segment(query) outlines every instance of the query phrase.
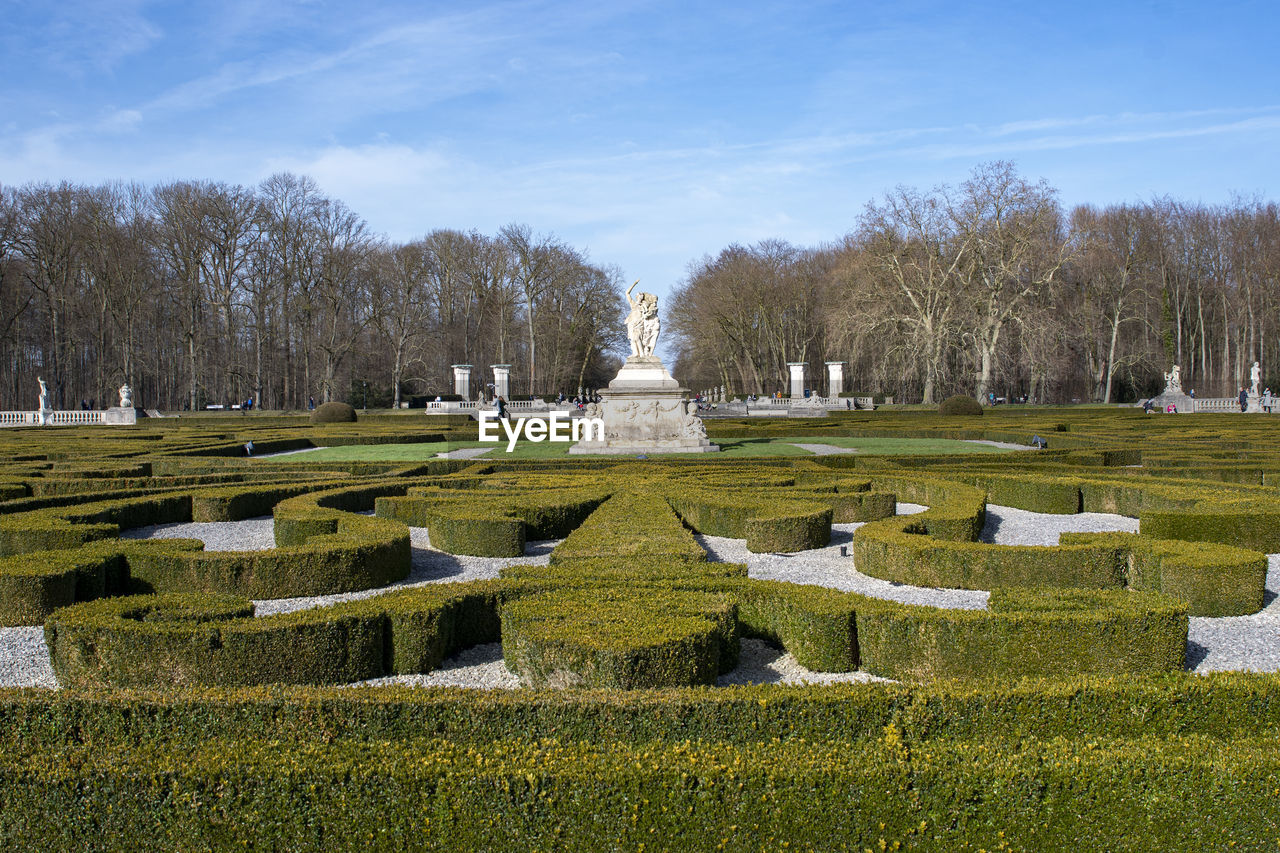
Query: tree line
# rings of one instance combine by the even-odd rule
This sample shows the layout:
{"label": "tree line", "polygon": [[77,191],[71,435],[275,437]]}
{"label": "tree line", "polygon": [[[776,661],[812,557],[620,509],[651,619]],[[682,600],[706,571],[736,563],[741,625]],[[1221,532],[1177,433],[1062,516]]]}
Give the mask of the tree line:
{"label": "tree line", "polygon": [[117,387],[128,381],[138,406],[189,410],[253,399],[260,408],[289,409],[338,398],[359,405],[394,405],[411,395],[452,392],[451,363],[474,363],[472,389],[489,382],[489,364],[510,364],[513,394],[547,394],[603,385],[616,373],[624,310],[618,269],[592,264],[584,252],[521,224],[507,225],[494,235],[440,228],[404,244],[383,239],[341,201],[328,197],[307,177],[282,172],[253,187],[206,181],[181,181],[150,187],[128,182],[88,186],[66,182],[0,187],[0,355],[9,369],[0,384],[0,409],[34,409],[37,375],[46,379],[54,408],[115,405]]}
{"label": "tree line", "polygon": [[903,186],[868,204],[849,234],[827,246],[799,247],[778,239],[733,246],[695,262],[673,294],[669,315],[678,376],[696,388],[723,385],[735,393],[786,392],[788,362],[806,361],[810,387],[826,391],[824,361],[845,361],[846,390],[932,403],[953,393],[1047,402],[1130,401],[1159,392],[1170,364],[1181,365],[1183,386],[1203,396],[1235,396],[1255,360],[1261,362],[1265,383],[1280,390],[1280,210],[1274,202],[1243,198],[1218,206],[1159,197],[1150,201],[1063,209],[1053,186],[1026,178],[1008,161],[979,165],[962,184],[926,190]]}

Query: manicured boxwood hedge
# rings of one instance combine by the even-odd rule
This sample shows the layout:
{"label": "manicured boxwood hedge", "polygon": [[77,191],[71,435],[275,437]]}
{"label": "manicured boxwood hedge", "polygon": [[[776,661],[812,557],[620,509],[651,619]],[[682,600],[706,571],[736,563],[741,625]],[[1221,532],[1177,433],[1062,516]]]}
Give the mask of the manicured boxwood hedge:
{"label": "manicured boxwood hedge", "polygon": [[650,692],[288,691],[35,696],[29,691],[0,691],[0,839],[8,849],[105,850],[284,848],[308,851],[350,847],[437,849],[555,848],[602,849],[653,847],[676,837],[682,849],[814,847],[894,848],[1169,849],[1268,848],[1277,840],[1273,793],[1280,773],[1274,742],[1280,727],[1280,690],[1275,676],[1038,683],[1013,686],[912,688],[878,685],[801,689],[752,688]]}
{"label": "manicured boxwood hedge", "polygon": [[825,546],[830,540],[832,513],[831,507],[810,502],[752,497],[748,495],[704,492],[691,489],[682,489],[668,494],[668,501],[685,523],[698,532],[708,535],[747,539],[747,548],[754,552],[793,552]]}
{"label": "manicured boxwood hedge", "polygon": [[508,666],[531,685],[559,687],[582,686],[625,689],[714,684],[717,675],[736,668],[738,655],[737,607],[727,595],[658,587],[580,586],[522,596],[504,605],[501,615],[503,652]]}

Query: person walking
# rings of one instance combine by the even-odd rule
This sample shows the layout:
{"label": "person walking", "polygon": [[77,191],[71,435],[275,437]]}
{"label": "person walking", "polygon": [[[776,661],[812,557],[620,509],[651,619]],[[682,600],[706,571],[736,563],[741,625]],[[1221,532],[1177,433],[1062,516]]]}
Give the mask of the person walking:
{"label": "person walking", "polygon": [[1242,386],[1239,392],[1238,398],[1241,412],[1246,412],[1248,401],[1248,392],[1246,388]]}
{"label": "person walking", "polygon": [[1262,407],[1264,412],[1269,413],[1272,411],[1273,399],[1271,389],[1267,386],[1262,396]]}
{"label": "person walking", "polygon": [[501,420],[506,420],[508,416],[507,413],[505,397],[498,396],[496,400],[496,407],[498,418]]}

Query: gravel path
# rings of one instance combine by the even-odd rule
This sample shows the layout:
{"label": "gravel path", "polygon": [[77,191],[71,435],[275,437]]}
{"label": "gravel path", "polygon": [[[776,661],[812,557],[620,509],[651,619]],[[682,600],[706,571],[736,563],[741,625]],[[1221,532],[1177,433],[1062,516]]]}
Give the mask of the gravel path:
{"label": "gravel path", "polygon": [[472,447],[468,448],[460,448],[453,450],[437,453],[435,458],[458,459],[470,459],[480,457],[492,451],[494,447]]}
{"label": "gravel path", "polygon": [[1059,544],[1059,534],[1066,532],[1093,532],[1116,531],[1136,533],[1139,526],[1138,519],[1106,513],[1084,513],[1065,515],[1037,513],[1019,509],[988,504],[985,526],[980,536],[980,541],[1000,545],[1024,545],[1055,546]]}
{"label": "gravel path", "polygon": [[998,448],[1017,450],[1030,450],[1035,449],[1032,445],[1004,442],[989,440],[962,440],[968,443],[980,444]]}
{"label": "gravel path", "polygon": [[828,444],[816,443],[793,443],[793,446],[799,447],[816,455],[850,454],[861,452],[855,448],[846,448]]}
{"label": "gravel path", "polygon": [[1264,608],[1257,613],[1245,616],[1216,618],[1190,617],[1187,654],[1187,667],[1198,673],[1231,670],[1266,672],[1280,671],[1280,590],[1280,555],[1269,555]]}
{"label": "gravel path", "polygon": [[275,547],[273,516],[267,515],[235,522],[195,522],[145,526],[122,531],[119,537],[125,539],[142,539],[191,538],[202,540],[205,544],[205,551],[248,551],[267,550]]}
{"label": "gravel path", "polygon": [[38,687],[57,688],[57,683],[51,664],[42,626],[0,627],[0,687]]}
{"label": "gravel path", "polygon": [[[904,603],[963,609],[985,609],[988,595],[986,591],[936,589],[897,584],[860,574],[839,548],[849,545],[859,524],[836,524],[829,545],[797,554],[755,554],[747,551],[744,540],[696,536],[713,561],[746,562],[750,577],[826,586]],[[1271,555],[1267,586],[1267,605],[1260,613],[1243,617],[1190,619],[1187,666],[1196,673],[1223,670],[1280,671],[1280,555]],[[409,578],[385,588],[345,594],[256,601],[256,613],[261,616],[332,605],[423,584],[496,578],[502,566],[518,564],[546,565],[557,541],[530,542],[522,558],[487,558],[449,555],[431,548],[426,528],[411,528],[412,566]],[[1070,531],[1137,530],[1137,520],[1109,514],[1047,515],[990,504],[981,541],[1006,545],[1056,545],[1060,533]],[[806,671],[790,655],[761,641],[744,640],[739,668],[719,678],[720,685],[755,683],[792,684],[877,680],[866,673],[825,674]],[[520,681],[502,665],[500,644],[487,644],[460,652],[432,674],[379,679],[366,683],[516,688]],[[199,538],[209,550],[260,550],[273,547],[272,518],[268,516],[237,522],[171,524],[125,531],[126,538]],[[41,627],[0,628],[0,686],[57,687]],[[923,511],[926,507],[900,502],[899,515]]]}

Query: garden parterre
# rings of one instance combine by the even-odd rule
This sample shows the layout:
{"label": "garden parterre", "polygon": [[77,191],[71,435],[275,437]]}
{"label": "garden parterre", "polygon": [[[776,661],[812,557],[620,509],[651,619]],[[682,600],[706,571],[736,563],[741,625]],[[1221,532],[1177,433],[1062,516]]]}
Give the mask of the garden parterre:
{"label": "garden parterre", "polygon": [[[683,832],[693,849],[795,842],[799,846],[996,846],[1002,836],[1036,848],[1157,824],[1179,810],[1187,838],[1276,842],[1275,813],[1254,800],[1276,782],[1274,677],[1184,675],[1188,617],[1248,615],[1264,607],[1265,554],[1280,551],[1279,499],[1269,482],[1280,462],[1267,448],[1265,419],[1032,411],[999,417],[864,416],[805,422],[805,435],[894,434],[1026,442],[1031,432],[1050,438],[1050,450],[984,458],[837,456],[735,462],[708,460],[525,462],[442,460],[410,465],[244,460],[242,444],[283,450],[328,441],[393,441],[408,420],[318,428],[245,420],[238,429],[10,430],[0,482],[0,624],[42,625],[63,692],[4,691],[1,840],[58,839],[67,850],[89,830],[63,808],[94,809],[121,836],[196,838],[212,849],[263,837],[301,850],[338,837],[395,848],[411,837],[442,845],[632,847]],[[944,610],[747,577],[741,564],[709,562],[693,534],[742,538],[753,551],[795,552],[827,544],[833,523],[856,522],[852,554],[863,574],[918,585],[992,589],[988,610]],[[315,610],[253,618],[250,599],[380,588],[409,572],[408,525],[430,528],[433,545],[462,554],[519,555],[528,539],[563,538],[546,566],[515,566],[493,580],[410,588]],[[508,698],[475,691],[332,690],[323,686],[433,669],[453,651],[501,639],[508,666],[538,688]],[[1011,548],[978,543],[987,501],[1044,512],[1110,511],[1139,518],[1140,534],[1082,534],[1056,548]],[[904,682],[896,686],[702,688],[735,664],[739,637],[767,638],[816,671],[863,670]],[[277,548],[258,552],[205,553],[196,541],[118,539],[119,530],[166,521],[231,520],[272,512]],[[1220,806],[1194,808],[1205,796],[1184,779],[1201,772]],[[356,768],[363,782],[340,796],[332,785]],[[749,431],[756,425],[714,422],[711,436]],[[898,500],[927,505],[920,515],[895,516]]]}

